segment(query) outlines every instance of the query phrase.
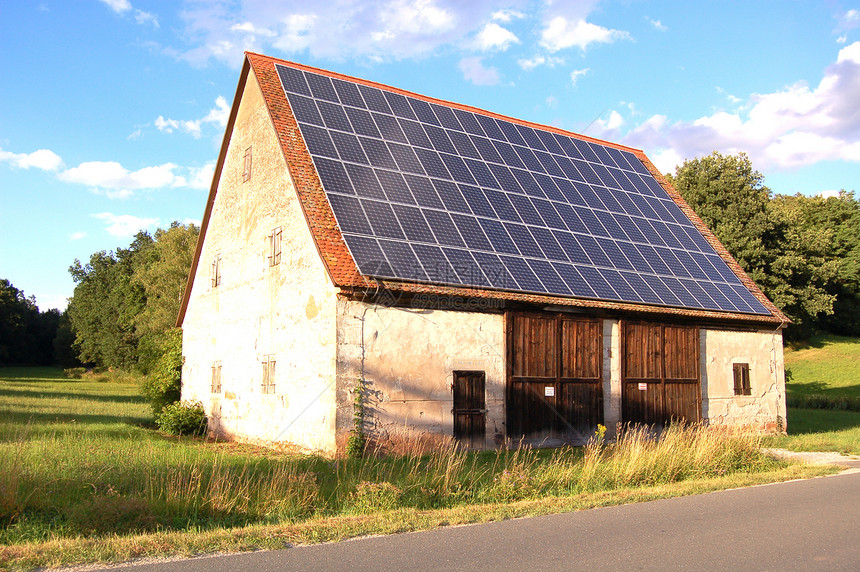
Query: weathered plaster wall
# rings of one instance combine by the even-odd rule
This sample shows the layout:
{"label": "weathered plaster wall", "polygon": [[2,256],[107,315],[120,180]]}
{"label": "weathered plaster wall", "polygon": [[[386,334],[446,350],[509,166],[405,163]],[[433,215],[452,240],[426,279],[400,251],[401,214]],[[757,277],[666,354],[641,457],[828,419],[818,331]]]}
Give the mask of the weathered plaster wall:
{"label": "weathered plaster wall", "polygon": [[603,323],[603,379],[604,424],[607,428],[607,437],[611,438],[615,436],[618,423],[622,422],[621,383],[621,330],[619,321],[606,319]]}
{"label": "weathered plaster wall", "polygon": [[453,432],[453,371],[486,371],[486,447],[502,444],[504,437],[505,354],[504,319],[502,314],[443,310],[429,310],[387,307],[342,299],[338,305],[338,431],[342,441],[353,425],[352,394],[358,379],[365,378],[370,399],[366,426],[372,437],[383,445],[394,449],[413,440],[433,441],[434,437],[451,436]]}
{"label": "weathered plaster wall", "polygon": [[[785,429],[786,409],[782,336],[780,332],[762,331],[735,331],[711,330],[702,328],[700,332],[703,417],[712,425],[745,425],[770,430],[779,428],[779,422]],[[733,363],[749,363],[751,396],[734,396]]]}
{"label": "weathered plaster wall", "polygon": [[[308,449],[335,452],[335,430],[336,294],[313,243],[253,72],[246,83],[217,192],[183,326],[183,399],[201,401],[205,405],[212,430],[221,437],[251,441],[290,442]],[[264,357],[275,357],[275,394],[261,394]],[[269,235],[279,226],[282,232],[280,264],[269,266]],[[221,363],[222,392],[211,393],[211,368],[216,361]],[[220,255],[221,285],[211,287],[211,262]],[[252,173],[250,181],[243,182],[244,157],[247,148],[252,147]]]}

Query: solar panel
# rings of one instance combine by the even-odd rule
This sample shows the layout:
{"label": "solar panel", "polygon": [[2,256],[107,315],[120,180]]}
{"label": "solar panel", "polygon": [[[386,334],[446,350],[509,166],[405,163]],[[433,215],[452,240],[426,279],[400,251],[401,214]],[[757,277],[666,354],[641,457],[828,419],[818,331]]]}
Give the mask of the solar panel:
{"label": "solar panel", "polygon": [[360,271],[369,276],[698,309],[764,314],[770,313],[743,284],[633,152],[536,126],[531,126],[297,68],[275,64],[281,83],[346,243]]}

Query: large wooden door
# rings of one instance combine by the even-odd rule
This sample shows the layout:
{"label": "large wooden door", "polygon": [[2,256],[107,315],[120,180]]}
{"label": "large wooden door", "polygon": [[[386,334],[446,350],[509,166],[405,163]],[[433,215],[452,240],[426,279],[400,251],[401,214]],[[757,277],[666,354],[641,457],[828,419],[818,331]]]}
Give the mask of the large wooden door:
{"label": "large wooden door", "polygon": [[508,436],[514,440],[540,441],[545,439],[582,440],[591,435],[602,420],[602,324],[600,320],[574,318],[567,315],[508,313],[508,373],[506,403]]}
{"label": "large wooden door", "polygon": [[622,323],[622,418],[624,422],[662,425],[673,420],[698,421],[701,417],[701,397],[699,369],[699,347],[698,328],[631,321]]}
{"label": "large wooden door", "polygon": [[453,387],[454,419],[454,437],[468,448],[483,448],[485,443],[486,420],[485,393],[486,374],[482,371],[455,371]]}

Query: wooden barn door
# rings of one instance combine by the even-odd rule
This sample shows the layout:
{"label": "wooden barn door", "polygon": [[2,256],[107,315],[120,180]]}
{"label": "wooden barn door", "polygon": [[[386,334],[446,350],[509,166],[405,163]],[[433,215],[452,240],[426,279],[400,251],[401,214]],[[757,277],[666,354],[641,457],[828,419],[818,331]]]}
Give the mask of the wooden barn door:
{"label": "wooden barn door", "polygon": [[454,437],[468,448],[483,448],[485,444],[486,410],[485,405],[485,390],[486,374],[482,371],[455,371],[453,387],[454,419]]}
{"label": "wooden barn door", "polygon": [[698,329],[694,327],[674,326],[662,324],[637,322],[624,322],[622,326],[622,422],[662,425],[672,420],[698,421],[701,417],[701,396],[699,378],[699,348]]}
{"label": "wooden barn door", "polygon": [[507,427],[508,436],[515,440],[540,441],[545,439],[580,440],[591,435],[602,418],[602,325],[600,320],[579,319],[560,315],[508,313],[508,338]]}

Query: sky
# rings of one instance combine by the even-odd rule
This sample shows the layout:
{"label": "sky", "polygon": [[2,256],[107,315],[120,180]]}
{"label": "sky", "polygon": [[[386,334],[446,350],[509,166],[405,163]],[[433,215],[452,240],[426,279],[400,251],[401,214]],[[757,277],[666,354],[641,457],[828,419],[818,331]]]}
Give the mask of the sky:
{"label": "sky", "polygon": [[773,193],[811,195],[857,189],[860,172],[860,0],[721,1],[387,0],[296,1],[244,0],[3,0],[0,4],[0,276],[33,297],[41,309],[64,308],[75,287],[68,270],[77,258],[85,264],[92,253],[127,247],[136,231],[166,228],[173,221],[200,222],[246,49],[642,149],[663,173],[674,173],[676,164],[717,150],[724,154],[747,153]]}

